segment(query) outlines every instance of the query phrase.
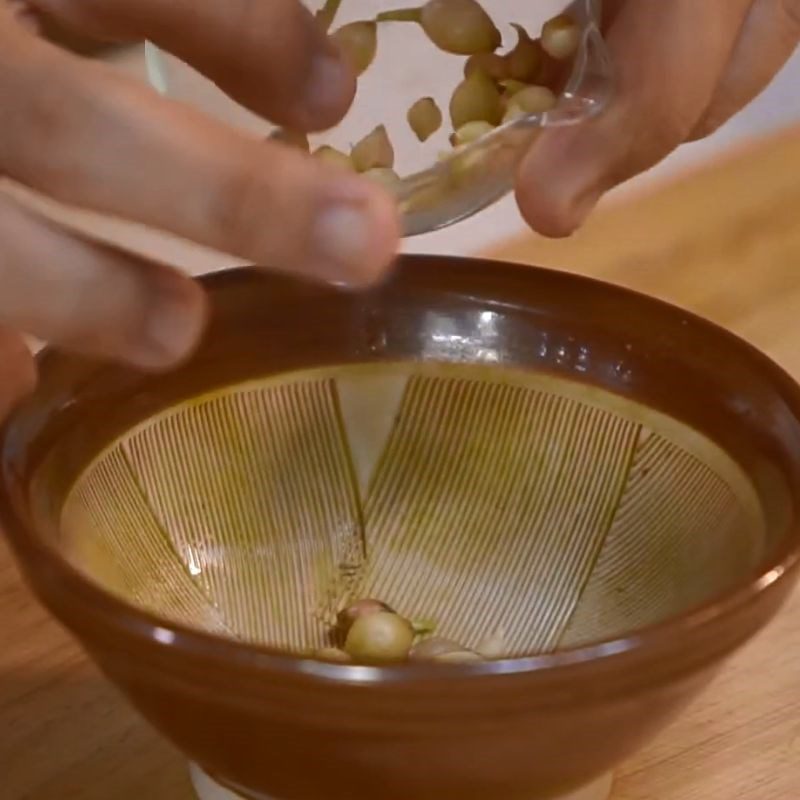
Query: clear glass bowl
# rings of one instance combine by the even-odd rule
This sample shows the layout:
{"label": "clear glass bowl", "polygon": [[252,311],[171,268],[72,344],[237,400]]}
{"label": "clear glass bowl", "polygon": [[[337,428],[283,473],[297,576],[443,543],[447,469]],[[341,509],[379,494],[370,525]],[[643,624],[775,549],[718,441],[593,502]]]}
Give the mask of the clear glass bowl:
{"label": "clear glass bowl", "polygon": [[[327,144],[346,152],[378,124],[386,125],[396,153],[395,170],[403,177],[394,187],[404,218],[405,234],[410,236],[433,231],[473,215],[503,197],[513,188],[514,176],[521,159],[542,129],[581,124],[604,110],[614,87],[609,59],[599,26],[603,0],[576,0],[565,10],[563,0],[513,0],[483,4],[504,36],[500,54],[512,50],[518,39],[512,23],[522,24],[534,39],[546,21],[566,10],[581,29],[580,43],[574,58],[565,65],[557,81],[558,101],[552,111],[516,118],[468,145],[454,150],[447,140],[452,128],[446,124],[422,145],[408,126],[407,111],[414,102],[424,96],[432,96],[446,115],[450,96],[463,77],[465,58],[438,51],[418,25],[391,23],[379,25],[376,62],[360,77],[358,95],[351,111],[337,128],[311,137],[312,148]],[[147,64],[149,79],[160,92],[191,104],[234,125],[266,137],[273,129],[271,125],[229,99],[213,84],[179,60],[148,43]],[[348,22],[375,17],[378,13],[409,4],[401,0],[345,0],[333,25],[334,30]],[[306,0],[312,10],[318,10],[323,0]]]}

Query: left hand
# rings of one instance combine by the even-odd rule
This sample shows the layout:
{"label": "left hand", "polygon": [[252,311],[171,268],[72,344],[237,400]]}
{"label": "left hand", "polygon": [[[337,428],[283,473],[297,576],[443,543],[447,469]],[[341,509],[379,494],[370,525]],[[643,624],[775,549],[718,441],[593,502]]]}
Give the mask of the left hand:
{"label": "left hand", "polygon": [[360,287],[382,279],[393,262],[399,239],[398,211],[391,195],[376,183],[308,157],[298,149],[245,133],[166,97],[98,61],[80,58],[34,36],[41,13],[80,33],[102,41],[153,41],[195,67],[244,106],[282,126],[301,131],[325,130],[345,115],[357,88],[354,71],[299,0],[0,0],[0,322],[0,326],[25,332],[59,346],[153,370],[168,369],[192,354],[208,318],[205,297],[200,286],[172,267],[79,234],[48,219],[4,190],[7,180],[54,201],[154,228],[251,262],[315,280]]}

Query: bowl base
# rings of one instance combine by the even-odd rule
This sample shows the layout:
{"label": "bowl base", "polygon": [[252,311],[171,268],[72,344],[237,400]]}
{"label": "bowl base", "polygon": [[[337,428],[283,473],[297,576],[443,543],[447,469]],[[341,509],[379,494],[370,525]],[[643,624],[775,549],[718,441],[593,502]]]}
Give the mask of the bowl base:
{"label": "bowl base", "polygon": [[[218,784],[193,763],[190,767],[192,782],[199,800],[248,800],[248,799]],[[613,775],[609,773],[591,784],[569,794],[560,796],[552,800],[609,800],[613,781]],[[257,800],[277,800],[264,795],[258,795]],[[255,795],[252,800],[256,800]]]}

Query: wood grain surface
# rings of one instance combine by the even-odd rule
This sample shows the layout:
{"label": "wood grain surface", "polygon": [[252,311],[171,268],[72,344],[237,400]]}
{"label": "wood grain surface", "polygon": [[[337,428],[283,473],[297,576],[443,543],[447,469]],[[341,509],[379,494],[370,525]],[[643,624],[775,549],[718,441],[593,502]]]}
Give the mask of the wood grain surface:
{"label": "wood grain surface", "polygon": [[[660,296],[709,317],[746,336],[800,378],[800,128],[782,134],[662,190],[599,211],[581,234],[561,243],[528,236],[495,250],[491,255],[518,261],[571,268]],[[21,582],[6,546],[0,542],[0,800],[171,800],[189,800],[191,794],[181,757],[140,720],[83,656],[71,639],[41,610]],[[613,800],[795,800],[800,794],[800,666],[800,594],[773,625],[731,662],[713,688],[656,741],[620,770]]]}

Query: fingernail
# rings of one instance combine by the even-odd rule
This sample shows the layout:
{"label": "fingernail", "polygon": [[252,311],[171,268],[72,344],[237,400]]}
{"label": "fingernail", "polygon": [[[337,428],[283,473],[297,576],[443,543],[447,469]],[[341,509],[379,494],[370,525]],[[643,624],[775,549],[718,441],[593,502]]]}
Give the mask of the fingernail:
{"label": "fingernail", "polygon": [[323,277],[334,283],[355,286],[370,283],[376,276],[371,259],[372,221],[367,206],[356,203],[341,203],[327,207],[322,211],[317,219],[314,232],[314,243],[318,261]]}
{"label": "fingernail", "polygon": [[204,322],[204,314],[189,292],[177,287],[171,285],[159,287],[146,316],[143,342],[133,356],[136,363],[141,367],[155,369],[166,368],[175,364],[189,355],[194,348],[200,336]]}
{"label": "fingernail", "polygon": [[351,71],[339,55],[330,50],[324,50],[313,57],[306,84],[302,97],[303,110],[315,119],[325,120],[340,116],[353,91],[353,76]]}

